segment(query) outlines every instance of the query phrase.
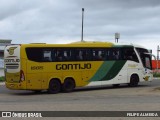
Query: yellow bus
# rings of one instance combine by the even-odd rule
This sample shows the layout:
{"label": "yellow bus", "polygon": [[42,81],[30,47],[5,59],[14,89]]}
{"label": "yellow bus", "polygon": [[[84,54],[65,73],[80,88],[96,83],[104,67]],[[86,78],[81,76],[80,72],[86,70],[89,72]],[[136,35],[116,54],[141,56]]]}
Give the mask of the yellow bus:
{"label": "yellow bus", "polygon": [[153,76],[151,70],[152,72],[151,56],[148,50],[143,47],[137,45],[129,44],[115,44],[108,42],[96,42],[79,42],[67,44],[28,44],[12,45],[6,46],[4,53],[5,74],[6,82],[5,80],[6,87],[10,89],[23,90],[31,90],[36,91],[47,90],[51,93],[57,93],[61,91],[70,92],[79,87],[102,86],[110,84],[114,86],[118,86],[121,84],[127,84],[130,86],[137,86],[139,82],[147,81],[151,81]]}

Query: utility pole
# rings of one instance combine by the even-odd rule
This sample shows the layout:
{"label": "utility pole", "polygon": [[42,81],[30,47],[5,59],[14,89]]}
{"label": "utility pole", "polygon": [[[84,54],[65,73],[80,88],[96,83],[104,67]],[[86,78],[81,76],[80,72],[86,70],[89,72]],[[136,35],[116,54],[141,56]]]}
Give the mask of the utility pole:
{"label": "utility pole", "polygon": [[157,72],[159,68],[159,51],[160,53],[159,44],[157,47]]}
{"label": "utility pole", "polygon": [[81,38],[81,42],[83,42],[83,26],[84,14],[84,8],[82,8],[82,25]]}

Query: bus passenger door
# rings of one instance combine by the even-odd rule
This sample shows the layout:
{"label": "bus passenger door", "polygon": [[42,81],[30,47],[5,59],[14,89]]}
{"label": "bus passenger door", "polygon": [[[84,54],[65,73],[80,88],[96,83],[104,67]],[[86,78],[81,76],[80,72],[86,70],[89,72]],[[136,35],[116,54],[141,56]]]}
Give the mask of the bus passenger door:
{"label": "bus passenger door", "polygon": [[114,80],[114,84],[125,83],[127,82],[127,73],[128,73],[127,69],[123,69],[118,73],[117,78],[118,79]]}

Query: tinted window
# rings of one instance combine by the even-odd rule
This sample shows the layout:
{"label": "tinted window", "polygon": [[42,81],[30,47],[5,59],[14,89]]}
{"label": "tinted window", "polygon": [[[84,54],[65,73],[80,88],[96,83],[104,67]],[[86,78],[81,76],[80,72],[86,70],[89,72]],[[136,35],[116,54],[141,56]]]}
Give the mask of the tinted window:
{"label": "tinted window", "polygon": [[106,59],[106,50],[104,49],[92,49],[91,53],[92,52],[91,54],[92,58],[93,61],[101,61]]}
{"label": "tinted window", "polygon": [[53,61],[60,61],[58,62],[63,61],[73,61],[74,59],[74,50],[72,49],[55,49],[55,53],[54,57],[55,55],[55,60]]}
{"label": "tinted window", "polygon": [[146,49],[140,48],[136,48],[137,52],[138,50],[138,54],[139,54],[144,67],[151,69],[152,69],[151,58],[151,56],[145,53],[149,53],[150,52]]}
{"label": "tinted window", "polygon": [[133,48],[123,48],[123,59],[125,60],[129,60],[137,62],[139,62],[138,58]]}
{"label": "tinted window", "polygon": [[43,56],[42,51],[44,49],[38,48],[26,48],[26,51],[28,59],[32,61],[37,61],[38,62],[42,61],[42,57],[43,59],[42,54]]}
{"label": "tinted window", "polygon": [[121,49],[116,48],[112,49],[114,48],[110,49],[108,49],[107,52],[107,60],[121,60]]}
{"label": "tinted window", "polygon": [[151,62],[150,57],[147,57],[146,55],[145,60],[145,67],[151,69]]}
{"label": "tinted window", "polygon": [[138,59],[135,52],[134,52],[133,48],[26,48],[26,51],[28,59],[32,61],[41,62],[53,62],[70,61],[97,61],[114,60],[130,60],[138,62]]}
{"label": "tinted window", "polygon": [[53,61],[52,54],[52,49],[43,49],[42,54],[42,61],[46,62]]}

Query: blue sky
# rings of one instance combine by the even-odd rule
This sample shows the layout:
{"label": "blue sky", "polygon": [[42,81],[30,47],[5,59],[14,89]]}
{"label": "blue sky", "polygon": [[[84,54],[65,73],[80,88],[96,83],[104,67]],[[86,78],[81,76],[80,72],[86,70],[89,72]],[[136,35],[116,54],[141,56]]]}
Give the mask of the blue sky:
{"label": "blue sky", "polygon": [[126,43],[132,43],[141,45],[149,49],[152,49],[154,54],[156,54],[157,45],[160,45],[160,13],[159,15],[160,7],[160,0],[24,0],[26,1],[18,0],[0,0],[0,39],[12,39],[12,43],[31,43],[35,42],[50,43],[68,43],[78,41],[80,41],[81,37],[81,9],[85,7],[84,18],[84,40],[88,41],[92,40],[101,41],[105,41],[114,42],[114,34],[117,32],[121,33],[120,42]]}

